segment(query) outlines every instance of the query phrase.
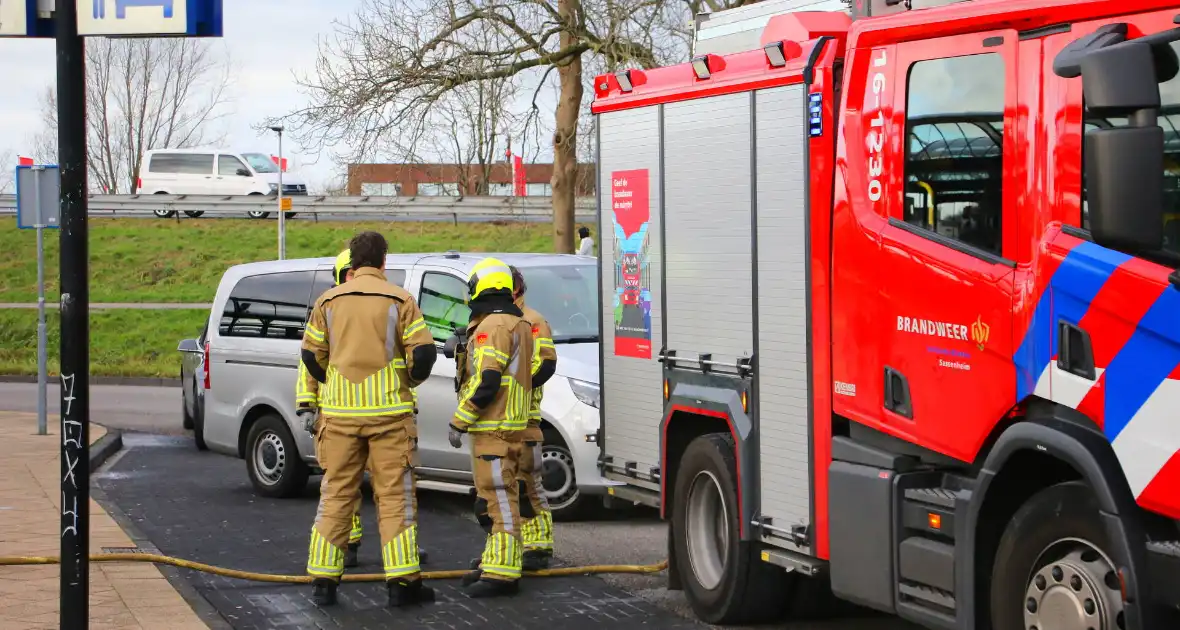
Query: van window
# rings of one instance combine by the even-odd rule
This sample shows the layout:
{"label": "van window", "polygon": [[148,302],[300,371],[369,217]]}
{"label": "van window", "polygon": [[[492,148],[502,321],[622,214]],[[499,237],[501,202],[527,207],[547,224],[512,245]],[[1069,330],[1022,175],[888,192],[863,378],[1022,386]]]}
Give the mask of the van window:
{"label": "van window", "polygon": [[232,290],[224,309],[219,328],[220,335],[228,337],[241,337],[301,340],[309,313],[314,271],[297,271],[255,275],[242,278]]}
{"label": "van window", "polygon": [[152,156],[149,166],[149,172],[154,173],[183,174],[197,174],[208,175],[213,173],[214,154],[163,153],[157,153]]}
{"label": "van window", "polygon": [[[333,269],[321,269],[316,271],[311,293],[311,303],[313,304],[325,292],[334,286]],[[399,286],[404,287],[406,272],[404,269],[386,269],[385,274],[388,281]]]}
{"label": "van window", "polygon": [[278,167],[271,158],[263,154],[255,153],[245,153],[241,155],[257,173],[278,173]]}
{"label": "van window", "polygon": [[218,155],[218,174],[221,176],[238,176],[238,170],[243,169],[249,171],[243,163],[235,157],[231,155]]}
{"label": "van window", "polygon": [[426,323],[436,341],[443,342],[453,334],[456,327],[466,327],[470,316],[470,311],[466,303],[467,284],[454,275],[439,273],[427,273],[424,277],[419,303]]}

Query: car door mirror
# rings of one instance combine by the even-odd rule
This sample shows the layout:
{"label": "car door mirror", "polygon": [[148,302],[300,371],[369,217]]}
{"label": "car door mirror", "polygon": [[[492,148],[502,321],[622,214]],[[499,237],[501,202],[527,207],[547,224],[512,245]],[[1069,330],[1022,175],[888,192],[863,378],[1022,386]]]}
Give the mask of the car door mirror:
{"label": "car door mirror", "polygon": [[236,172],[237,175],[240,176],[247,177],[251,176],[251,173],[245,168],[238,168]]}
{"label": "car door mirror", "polygon": [[455,359],[456,350],[459,344],[459,339],[457,335],[452,335],[444,342],[443,351],[444,356],[449,359]]}
{"label": "car door mirror", "polygon": [[198,353],[201,351],[197,339],[185,339],[180,342],[178,346],[178,351],[185,353]]}

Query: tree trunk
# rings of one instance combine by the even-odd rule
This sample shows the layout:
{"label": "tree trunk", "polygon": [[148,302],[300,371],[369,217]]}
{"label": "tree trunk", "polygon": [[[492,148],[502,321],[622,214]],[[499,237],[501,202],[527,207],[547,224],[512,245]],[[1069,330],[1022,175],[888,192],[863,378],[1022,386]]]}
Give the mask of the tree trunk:
{"label": "tree trunk", "polygon": [[[582,78],[582,61],[580,55],[559,66],[560,92],[555,119],[553,175],[551,179],[555,253],[574,253],[575,196],[577,179],[577,126],[583,93]],[[577,21],[577,14],[580,9],[578,0],[558,0],[558,12],[569,27],[561,33],[560,46],[565,48],[576,44],[573,28]]]}

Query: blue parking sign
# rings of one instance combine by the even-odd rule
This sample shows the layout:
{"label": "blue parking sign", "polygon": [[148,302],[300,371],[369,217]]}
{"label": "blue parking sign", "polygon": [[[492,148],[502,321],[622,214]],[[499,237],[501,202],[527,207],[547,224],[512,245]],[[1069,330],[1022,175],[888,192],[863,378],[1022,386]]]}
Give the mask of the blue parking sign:
{"label": "blue parking sign", "polygon": [[218,37],[222,36],[222,0],[75,0],[78,4],[78,34],[84,36],[163,36]]}

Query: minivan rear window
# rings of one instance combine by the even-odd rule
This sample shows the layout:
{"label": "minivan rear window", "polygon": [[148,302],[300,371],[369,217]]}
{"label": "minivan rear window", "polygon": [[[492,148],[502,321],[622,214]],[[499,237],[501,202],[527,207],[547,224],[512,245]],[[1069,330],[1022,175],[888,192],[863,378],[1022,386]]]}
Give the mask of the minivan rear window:
{"label": "minivan rear window", "polygon": [[188,174],[194,174],[209,175],[213,173],[214,154],[164,153],[157,153],[152,155],[148,169],[149,173]]}
{"label": "minivan rear window", "polygon": [[295,271],[248,276],[241,279],[231,292],[222,314],[219,330],[221,337],[236,337],[286,339],[301,340],[312,302],[313,271]]}
{"label": "minivan rear window", "polygon": [[[311,294],[311,303],[312,305],[329,289],[335,286],[333,277],[334,269],[321,269],[316,272]],[[386,279],[391,283],[404,288],[406,277],[406,270],[402,269],[387,268],[385,271]]]}

